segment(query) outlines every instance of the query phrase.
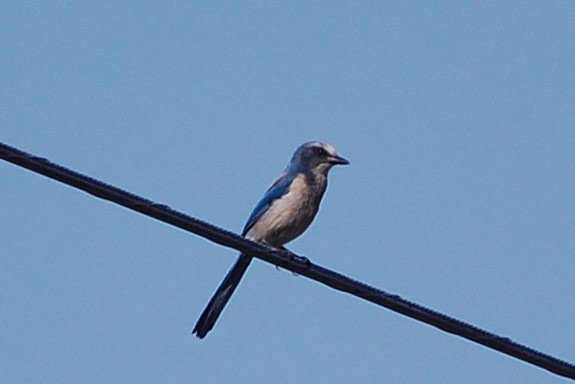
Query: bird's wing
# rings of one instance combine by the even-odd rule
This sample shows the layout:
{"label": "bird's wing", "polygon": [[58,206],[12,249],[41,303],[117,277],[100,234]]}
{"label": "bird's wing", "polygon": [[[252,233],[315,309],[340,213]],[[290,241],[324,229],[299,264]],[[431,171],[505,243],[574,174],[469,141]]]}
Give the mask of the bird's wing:
{"label": "bird's wing", "polygon": [[256,206],[249,217],[243,230],[242,236],[245,236],[246,234],[266,211],[270,208],[273,202],[285,195],[289,190],[292,182],[296,175],[287,173],[282,173],[268,189],[261,200]]}

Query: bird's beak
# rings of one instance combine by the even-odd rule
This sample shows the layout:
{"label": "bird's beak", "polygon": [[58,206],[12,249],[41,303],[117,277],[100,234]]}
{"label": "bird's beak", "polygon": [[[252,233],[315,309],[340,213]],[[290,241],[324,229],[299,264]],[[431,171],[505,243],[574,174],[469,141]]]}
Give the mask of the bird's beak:
{"label": "bird's beak", "polygon": [[331,156],[329,159],[329,163],[335,165],[349,165],[350,163],[349,161],[344,158],[337,155],[335,156]]}

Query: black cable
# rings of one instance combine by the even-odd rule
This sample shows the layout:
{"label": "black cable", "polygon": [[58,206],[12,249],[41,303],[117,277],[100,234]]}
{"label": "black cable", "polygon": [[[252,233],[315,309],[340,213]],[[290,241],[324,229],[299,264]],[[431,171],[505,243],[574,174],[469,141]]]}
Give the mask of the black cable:
{"label": "black cable", "polygon": [[223,246],[230,247],[314,280],[341,291],[346,292],[446,331],[542,368],[561,376],[575,379],[575,365],[517,343],[506,337],[502,337],[456,319],[352,279],[312,263],[307,259],[267,247],[172,209],[166,205],[156,203],[131,193],[53,163],[46,159],[34,156],[0,142],[0,158],[48,177],[77,188],[103,199],[108,200],[206,238]]}

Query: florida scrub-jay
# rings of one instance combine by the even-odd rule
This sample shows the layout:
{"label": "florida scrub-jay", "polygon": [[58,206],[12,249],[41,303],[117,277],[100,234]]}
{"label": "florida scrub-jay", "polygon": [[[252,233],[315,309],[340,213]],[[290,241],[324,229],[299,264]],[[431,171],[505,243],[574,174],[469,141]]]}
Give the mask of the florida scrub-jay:
{"label": "florida scrub-jay", "polygon": [[[297,148],[284,172],[275,180],[251,214],[242,232],[242,236],[255,241],[264,243],[276,248],[280,248],[303,233],[312,222],[319,208],[320,202],[327,187],[327,176],[330,169],[335,165],[343,165],[350,164],[347,160],[339,156],[332,145],[316,141],[303,144]],[[242,253],[229,271],[204,310],[192,332],[200,338],[204,338],[213,327],[217,319],[239,283],[253,257]]]}

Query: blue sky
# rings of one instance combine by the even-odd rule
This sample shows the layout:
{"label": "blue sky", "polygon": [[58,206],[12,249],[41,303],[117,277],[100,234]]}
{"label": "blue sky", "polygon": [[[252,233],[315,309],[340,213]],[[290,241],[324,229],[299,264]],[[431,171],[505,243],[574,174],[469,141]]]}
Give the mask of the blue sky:
{"label": "blue sky", "polygon": [[[320,213],[310,229],[288,247],[317,263],[574,363],[575,176],[575,4],[571,2],[302,2],[255,2],[88,3],[84,2],[6,2],[0,8],[0,140],[237,232],[253,207],[300,143],[317,138],[331,143],[353,164],[333,170]],[[316,382],[560,383],[565,380],[534,367],[258,261],[254,263],[212,333],[202,342],[188,333],[235,257],[235,252],[6,163],[1,163],[0,378],[1,383]]]}

